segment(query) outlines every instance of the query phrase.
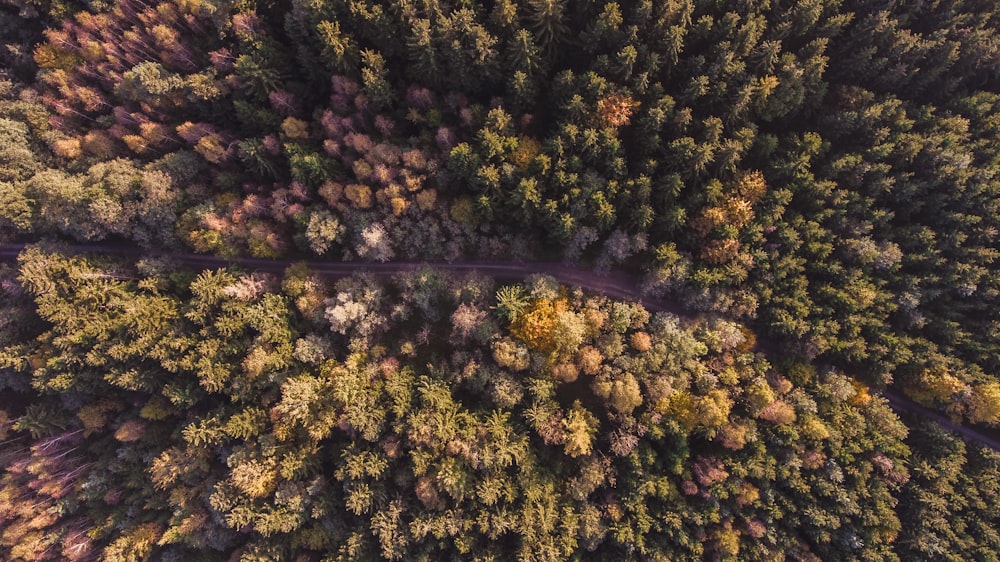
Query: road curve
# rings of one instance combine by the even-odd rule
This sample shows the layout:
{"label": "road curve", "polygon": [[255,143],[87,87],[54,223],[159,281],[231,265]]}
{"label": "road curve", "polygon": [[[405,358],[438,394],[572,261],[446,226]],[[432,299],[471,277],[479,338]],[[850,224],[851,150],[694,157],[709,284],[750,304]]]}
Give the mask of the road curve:
{"label": "road curve", "polygon": [[[58,245],[58,249],[74,253],[90,253],[124,255],[139,257],[165,257],[187,267],[200,268],[216,268],[234,266],[280,274],[289,266],[298,263],[305,263],[310,270],[331,278],[346,277],[363,271],[378,277],[387,277],[428,267],[459,274],[479,272],[498,279],[519,280],[535,274],[550,275],[565,285],[576,286],[618,299],[638,302],[651,312],[666,312],[681,316],[690,315],[688,311],[674,302],[644,297],[639,289],[639,278],[625,272],[601,273],[556,262],[509,262],[487,261],[438,262],[416,261],[376,263],[372,262],[325,262],[284,259],[228,258],[197,254],[151,251],[125,246],[95,245]],[[880,392],[894,410],[930,419],[947,429],[957,433],[967,440],[976,442],[1000,452],[1000,441],[973,427],[956,423],[941,413],[920,405],[890,388]],[[0,244],[0,261],[13,261],[30,244]]]}
{"label": "road curve", "polygon": [[886,391],[882,393],[892,408],[900,412],[905,412],[934,421],[939,425],[959,434],[968,441],[974,441],[994,450],[1000,451],[1000,440],[984,433],[972,427],[956,423],[942,413],[921,405],[894,391]]}

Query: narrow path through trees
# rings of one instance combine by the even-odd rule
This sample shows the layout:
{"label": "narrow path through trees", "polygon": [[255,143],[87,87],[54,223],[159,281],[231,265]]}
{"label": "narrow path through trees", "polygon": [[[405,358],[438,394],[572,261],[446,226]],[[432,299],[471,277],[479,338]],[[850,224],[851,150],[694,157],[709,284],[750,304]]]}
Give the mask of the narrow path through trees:
{"label": "narrow path through trees", "polygon": [[[334,278],[344,277],[360,272],[366,272],[379,277],[394,275],[427,267],[455,273],[469,273],[477,271],[501,280],[520,280],[535,274],[550,275],[562,283],[600,293],[617,299],[638,301],[648,310],[655,312],[667,312],[681,316],[689,316],[690,312],[673,302],[643,297],[639,289],[639,278],[624,272],[601,273],[556,262],[499,262],[495,261],[429,262],[410,261],[381,263],[359,262],[327,262],[305,261],[310,269],[322,275]],[[181,265],[194,268],[217,268],[235,265],[258,271],[281,273],[289,266],[304,261],[290,259],[279,260],[248,258],[224,258],[213,256],[182,253],[145,251],[136,247],[103,245],[62,245],[63,250],[75,253],[88,253],[169,258]],[[920,405],[890,388],[880,391],[893,409],[931,420],[965,438],[1000,452],[1000,441],[977,428],[957,423],[940,413]],[[0,244],[0,261],[14,261],[27,244]]]}

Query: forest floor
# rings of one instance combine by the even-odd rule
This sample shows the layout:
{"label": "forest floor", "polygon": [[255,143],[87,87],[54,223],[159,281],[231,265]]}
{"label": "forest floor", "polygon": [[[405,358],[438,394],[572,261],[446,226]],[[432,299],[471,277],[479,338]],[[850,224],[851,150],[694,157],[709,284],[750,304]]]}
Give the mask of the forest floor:
{"label": "forest floor", "polygon": [[[386,277],[427,267],[459,274],[478,272],[502,280],[522,280],[529,276],[540,274],[551,276],[563,284],[578,287],[618,299],[640,302],[647,310],[654,312],[667,312],[682,317],[691,316],[691,311],[685,309],[675,302],[650,298],[642,295],[638,278],[625,272],[600,272],[555,262],[512,262],[490,261],[434,262],[416,261],[376,263],[372,262],[325,262],[287,259],[227,258],[197,254],[145,251],[136,247],[108,245],[64,245],[59,248],[72,253],[107,254],[162,258],[174,261],[179,265],[195,268],[215,268],[237,266],[252,270],[281,274],[290,266],[297,263],[305,263],[310,270],[328,278],[340,278],[363,272],[379,277]],[[976,442],[1000,452],[1000,440],[996,436],[998,431],[957,423],[941,413],[920,405],[892,389],[886,387],[879,392],[894,410],[932,421],[968,440]],[[0,244],[0,261],[13,261],[28,244]],[[758,340],[758,348],[771,347]]]}

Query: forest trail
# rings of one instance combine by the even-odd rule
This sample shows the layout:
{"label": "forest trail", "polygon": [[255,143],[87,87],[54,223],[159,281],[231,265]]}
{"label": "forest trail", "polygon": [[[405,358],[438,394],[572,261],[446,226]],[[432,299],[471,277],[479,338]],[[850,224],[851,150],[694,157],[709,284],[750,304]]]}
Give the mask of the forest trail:
{"label": "forest trail", "polygon": [[[598,272],[557,262],[511,262],[489,261],[438,262],[420,261],[388,262],[327,262],[287,259],[225,258],[197,254],[145,251],[136,247],[103,245],[63,245],[58,248],[75,253],[91,253],[168,258],[184,266],[199,268],[213,268],[233,266],[279,274],[292,264],[305,263],[309,269],[327,277],[340,278],[363,272],[379,277],[387,277],[428,267],[459,274],[480,272],[500,280],[521,280],[529,276],[539,274],[549,275],[566,285],[576,286],[614,298],[639,302],[648,310],[654,312],[666,312],[680,316],[690,316],[691,312],[676,303],[642,296],[637,277],[624,272]],[[1000,441],[974,427],[956,423],[941,413],[920,405],[888,387],[880,393],[894,410],[907,413],[930,420],[970,441],[974,441],[994,450],[1000,451]],[[0,261],[13,261],[28,244],[0,244]]]}

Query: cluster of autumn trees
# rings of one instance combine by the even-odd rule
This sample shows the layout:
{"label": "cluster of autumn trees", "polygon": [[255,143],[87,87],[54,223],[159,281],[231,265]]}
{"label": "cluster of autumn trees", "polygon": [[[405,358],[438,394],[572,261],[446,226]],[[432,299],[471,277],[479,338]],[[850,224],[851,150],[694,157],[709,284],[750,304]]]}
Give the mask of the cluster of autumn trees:
{"label": "cluster of autumn trees", "polygon": [[[1000,121],[1000,7],[994,2],[603,0],[390,1],[0,0],[0,240],[101,242],[230,256],[370,261],[560,259],[600,270],[624,268],[644,275],[644,290],[717,318],[689,324],[555,286],[544,279],[503,287],[484,279],[453,280],[431,270],[387,282],[363,277],[333,285],[299,268],[279,278],[245,272],[185,272],[163,259],[124,265],[31,250],[0,285],[0,425],[4,554],[23,559],[290,557],[421,559],[701,558],[987,558],[995,551],[997,458],[916,423],[911,434],[864,388],[890,385],[960,421],[1000,423],[1000,286],[994,273],[1000,245]],[[755,355],[750,330],[784,359]]]}
{"label": "cluster of autumn trees", "polygon": [[990,272],[997,254],[996,118],[1000,69],[996,46],[998,10],[991,2],[883,4],[837,0],[755,3],[527,0],[483,4],[346,1],[281,3],[123,0],[86,8],[67,2],[11,2],[0,15],[0,24],[12,30],[2,55],[11,83],[3,87],[5,158],[0,226],[10,237],[55,232],[78,240],[125,239],[224,255],[284,256],[293,254],[384,261],[404,256],[437,259],[556,256],[605,269],[622,265],[647,271],[649,290],[683,299],[692,306],[748,319],[804,357],[840,364],[877,386],[895,380],[915,398],[972,422],[1000,418],[998,288]]}
{"label": "cluster of autumn trees", "polygon": [[185,272],[160,259],[130,265],[33,248],[3,270],[3,323],[0,357],[5,393],[32,398],[21,412],[5,411],[0,549],[9,560],[231,559],[562,560],[583,556],[595,560],[727,558],[770,559],[781,554],[835,560],[892,558],[904,525],[894,508],[910,478],[905,428],[882,399],[834,369],[818,371],[802,363],[769,364],[745,327],[722,319],[690,321],[561,286],[546,276],[506,286],[478,274],[455,278],[428,268],[381,281],[365,274],[333,282],[296,265],[280,276],[228,269]]}

